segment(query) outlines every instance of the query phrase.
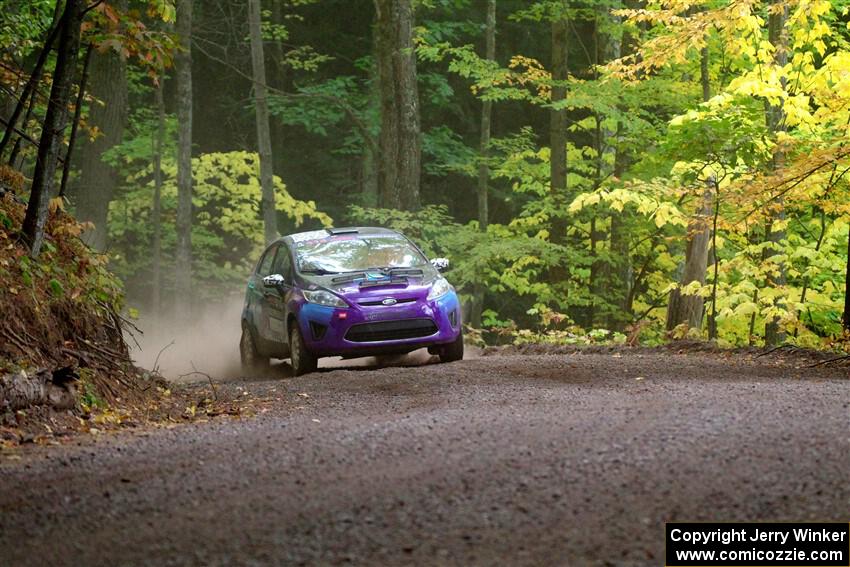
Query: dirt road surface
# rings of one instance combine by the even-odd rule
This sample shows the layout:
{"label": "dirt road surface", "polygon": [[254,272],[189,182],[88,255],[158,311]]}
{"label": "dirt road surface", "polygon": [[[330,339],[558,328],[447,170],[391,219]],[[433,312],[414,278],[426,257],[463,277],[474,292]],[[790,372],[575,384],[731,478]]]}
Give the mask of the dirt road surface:
{"label": "dirt road surface", "polygon": [[850,521],[850,383],[846,369],[807,369],[792,360],[782,364],[773,356],[752,360],[740,355],[656,353],[615,355],[491,356],[450,364],[401,368],[330,370],[302,377],[224,383],[219,388],[270,399],[265,412],[248,419],[219,418],[211,422],[100,437],[76,446],[32,449],[14,460],[0,457],[0,564],[5,565],[497,565],[663,565],[665,521]]}

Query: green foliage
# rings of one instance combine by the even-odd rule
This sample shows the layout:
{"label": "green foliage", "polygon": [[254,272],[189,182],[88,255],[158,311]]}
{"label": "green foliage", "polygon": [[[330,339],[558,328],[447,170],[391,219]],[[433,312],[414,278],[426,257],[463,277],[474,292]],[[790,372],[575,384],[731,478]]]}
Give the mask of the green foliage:
{"label": "green foliage", "polygon": [[436,176],[443,176],[449,173],[456,173],[468,176],[474,176],[477,170],[477,152],[465,144],[459,135],[446,126],[441,126],[429,130],[423,137],[423,153],[429,158],[424,167],[426,173]]}
{"label": "green foliage", "polygon": [[[366,103],[360,92],[363,86],[358,78],[353,76],[339,76],[326,81],[301,88],[298,94],[290,95],[270,94],[269,99],[270,113],[284,124],[302,126],[306,131],[323,136],[328,135],[329,128],[341,124],[348,118],[344,105],[350,108],[360,108]],[[358,119],[365,120],[364,110],[357,110]]]}
{"label": "green foliage", "polygon": [[[83,376],[80,398],[80,403],[84,412],[89,413],[95,409],[102,409],[106,408],[108,404],[98,395],[97,390],[93,384]],[[82,370],[86,370],[81,368],[81,374],[83,374]]]}
{"label": "green foliage", "polygon": [[[203,154],[193,160],[193,204],[195,220],[192,233],[193,253],[193,275],[199,283],[197,290],[201,298],[213,297],[243,281],[264,246],[260,202],[259,161],[256,154],[245,152]],[[114,268],[123,277],[132,280],[150,269],[150,246],[153,230],[151,215],[153,195],[152,166],[136,164],[140,167],[127,176],[128,190],[121,200],[114,202],[110,210],[110,236],[122,244],[113,255]],[[275,175],[275,205],[279,215],[279,226],[287,232],[300,227],[331,226],[332,220],[317,209],[314,202],[297,200],[290,195],[281,179]],[[170,159],[163,161],[162,218],[163,257],[171,258],[176,239],[174,228],[177,202],[176,165]]]}
{"label": "green foliage", "polygon": [[40,49],[53,18],[55,0],[30,0],[23,2],[16,0],[3,0],[0,4],[0,45],[3,45],[5,50],[17,57],[27,55],[36,49]]}

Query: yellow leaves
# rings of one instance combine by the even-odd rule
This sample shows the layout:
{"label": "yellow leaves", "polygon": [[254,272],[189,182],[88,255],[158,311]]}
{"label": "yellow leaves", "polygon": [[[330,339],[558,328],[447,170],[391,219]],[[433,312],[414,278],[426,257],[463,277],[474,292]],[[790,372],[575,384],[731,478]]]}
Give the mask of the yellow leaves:
{"label": "yellow leaves", "polygon": [[680,287],[680,294],[684,296],[696,296],[707,297],[711,294],[712,286],[709,284],[702,284],[698,281],[693,281]]}
{"label": "yellow leaves", "polygon": [[581,194],[575,198],[568,208],[569,213],[576,213],[586,208],[595,206],[603,203],[607,205],[613,210],[620,212],[628,205],[632,205],[638,213],[652,218],[657,227],[668,225],[687,226],[687,218],[674,203],[664,200],[664,194],[655,195],[651,194],[660,190],[663,194],[667,188],[651,183],[634,184],[627,188],[619,188],[611,190],[601,189],[596,191]]}
{"label": "yellow leaves", "polygon": [[571,213],[575,213],[587,207],[598,204],[601,200],[601,197],[599,191],[594,193],[588,193],[580,194],[571,204],[567,210]]}
{"label": "yellow leaves", "polygon": [[790,221],[787,218],[783,219],[778,218],[773,220],[771,226],[772,226],[772,230],[777,231],[783,231],[787,229]]}
{"label": "yellow leaves", "polygon": [[771,64],[773,62],[775,53],[775,47],[770,42],[764,39],[759,42],[759,46],[756,53],[756,59],[761,63],[767,65]]}
{"label": "yellow leaves", "polygon": [[755,302],[749,301],[748,302],[744,302],[738,305],[733,311],[736,316],[746,317],[759,312],[759,306]]}
{"label": "yellow leaves", "polygon": [[801,94],[789,98],[785,101],[784,108],[786,118],[785,122],[788,127],[796,127],[802,125],[815,125],[815,119],[811,113],[811,97]]}
{"label": "yellow leaves", "polygon": [[751,72],[745,75],[738,77],[731,82],[727,90],[731,93],[741,96],[748,96],[764,98],[772,105],[779,105],[784,97],[785,93],[780,74],[775,68],[771,68],[757,72]]}
{"label": "yellow leaves", "polygon": [[49,213],[53,214],[60,210],[64,212],[64,199],[61,197],[56,197],[49,200]]}
{"label": "yellow leaves", "polygon": [[696,120],[700,117],[700,113],[695,110],[688,110],[685,114],[681,114],[676,116],[669,121],[669,126],[679,126],[683,125],[687,122]]}
{"label": "yellow leaves", "polygon": [[678,208],[673,203],[661,202],[655,211],[654,216],[654,221],[657,227],[661,227],[670,224],[674,225],[687,226],[687,220]]}
{"label": "yellow leaves", "polygon": [[504,77],[504,84],[511,86],[528,86],[536,88],[538,97],[545,99],[551,99],[551,88],[549,84],[551,80],[551,73],[536,59],[520,55],[514,55],[507,66],[514,72]]}
{"label": "yellow leaves", "polygon": [[94,226],[92,222],[86,222],[84,223],[62,223],[53,228],[52,233],[55,236],[67,236],[78,237],[84,230],[88,230]]}
{"label": "yellow leaves", "polygon": [[[226,232],[253,240],[258,245],[262,245],[263,234],[260,207],[262,191],[259,176],[259,156],[255,153],[240,151],[203,154],[193,160],[193,176],[195,184],[195,206],[202,209],[216,202],[219,215],[198,215],[201,224],[212,227],[217,226]],[[308,218],[316,219],[324,226],[332,226],[332,220],[328,215],[318,210],[314,201],[300,201],[291,196],[281,178],[274,176],[275,208],[295,221],[296,226],[300,225]],[[176,169],[165,171],[169,176],[164,187],[164,195],[176,195]]]}
{"label": "yellow leaves", "polygon": [[119,425],[123,422],[131,417],[127,411],[115,410],[108,407],[106,408],[98,409],[93,411],[91,421],[98,425]]}

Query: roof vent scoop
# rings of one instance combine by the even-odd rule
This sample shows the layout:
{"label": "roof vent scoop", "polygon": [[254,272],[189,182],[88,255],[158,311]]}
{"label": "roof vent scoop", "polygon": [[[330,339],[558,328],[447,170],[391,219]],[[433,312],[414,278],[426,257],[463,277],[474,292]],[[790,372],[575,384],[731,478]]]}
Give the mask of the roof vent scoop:
{"label": "roof vent scoop", "polygon": [[356,234],[359,232],[357,228],[329,228],[326,229],[329,234],[333,236],[345,234]]}

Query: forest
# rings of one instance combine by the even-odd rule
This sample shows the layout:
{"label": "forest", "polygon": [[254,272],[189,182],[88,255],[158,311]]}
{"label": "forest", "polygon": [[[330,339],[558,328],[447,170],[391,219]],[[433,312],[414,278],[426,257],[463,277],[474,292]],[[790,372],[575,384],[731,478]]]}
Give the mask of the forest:
{"label": "forest", "polygon": [[[49,296],[82,301],[119,297],[121,317],[164,317],[186,322],[202,309],[240,297],[248,274],[267,243],[284,234],[330,226],[375,225],[397,228],[416,241],[428,255],[451,258],[449,278],[462,297],[469,340],[482,343],[659,343],[672,339],[712,340],[724,346],[782,345],[841,350],[850,324],[848,285],[850,226],[850,0],[2,0],[0,10],[0,220],[3,250],[22,244],[23,254],[0,253],[2,295],[26,296],[33,280],[43,281]],[[65,239],[77,239],[99,254],[94,269],[63,271],[56,265]],[[56,222],[70,215],[81,223],[79,231]],[[12,202],[26,207],[23,216],[9,211]]]}

